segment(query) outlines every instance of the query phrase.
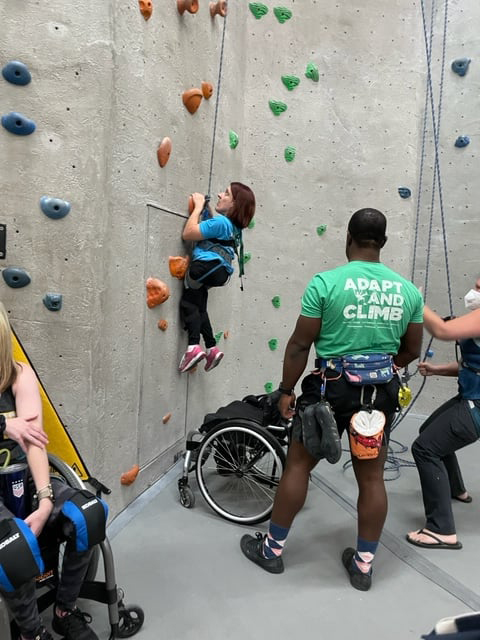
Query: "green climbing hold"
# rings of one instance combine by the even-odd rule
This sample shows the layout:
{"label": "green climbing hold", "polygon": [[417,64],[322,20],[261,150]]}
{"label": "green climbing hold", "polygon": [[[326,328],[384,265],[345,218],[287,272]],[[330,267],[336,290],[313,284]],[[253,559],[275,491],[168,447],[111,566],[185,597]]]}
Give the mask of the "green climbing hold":
{"label": "green climbing hold", "polygon": [[273,306],[276,308],[280,308],[281,304],[280,296],[277,295],[273,297],[271,301]]}
{"label": "green climbing hold", "polygon": [[317,66],[313,63],[311,62],[307,64],[305,75],[305,76],[316,82],[320,81],[319,80],[319,72]]}
{"label": "green climbing hold", "polygon": [[278,339],[274,338],[273,338],[269,340],[268,344],[271,351],[275,351],[277,349],[278,345]]}
{"label": "green climbing hold", "polygon": [[251,253],[247,252],[245,253],[244,254],[244,259],[243,257],[244,264],[245,264],[250,261],[251,257]]}
{"label": "green climbing hold", "polygon": [[239,137],[237,133],[230,129],[229,134],[229,144],[231,149],[235,149],[238,145],[239,141]]}
{"label": "green climbing hold", "polygon": [[281,77],[283,83],[289,91],[291,91],[296,88],[299,84],[301,79],[296,76],[290,75],[286,75]]}
{"label": "green climbing hold", "polygon": [[273,391],[273,383],[271,382],[266,382],[264,386],[265,392],[268,393],[272,393]]}
{"label": "green climbing hold", "polygon": [[223,332],[219,332],[215,334],[215,339],[217,346],[223,336],[224,335]]}
{"label": "green climbing hold", "polygon": [[262,3],[258,2],[253,2],[249,4],[249,7],[256,19],[260,19],[265,15],[268,13],[268,7]]}
{"label": "green climbing hold", "polygon": [[273,10],[275,15],[280,23],[282,24],[284,23],[292,17],[292,11],[285,7],[275,7]]}
{"label": "green climbing hold", "polygon": [[279,116],[279,115],[287,110],[287,106],[284,102],[271,100],[270,99],[269,104],[270,108],[274,114],[274,115]]}
{"label": "green climbing hold", "polygon": [[318,235],[321,236],[324,234],[327,228],[327,225],[319,225],[316,230]]}
{"label": "green climbing hold", "polygon": [[248,225],[248,229],[253,229],[255,226],[255,221],[253,218]]}
{"label": "green climbing hold", "polygon": [[287,162],[291,162],[295,159],[296,151],[295,147],[289,146],[287,146],[284,151],[284,155],[285,159]]}

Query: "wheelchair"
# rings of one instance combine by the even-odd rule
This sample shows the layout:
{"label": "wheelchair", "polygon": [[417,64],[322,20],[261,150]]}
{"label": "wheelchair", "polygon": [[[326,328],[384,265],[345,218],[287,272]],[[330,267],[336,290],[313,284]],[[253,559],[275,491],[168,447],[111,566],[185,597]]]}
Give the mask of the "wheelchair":
{"label": "wheelchair", "polygon": [[[95,547],[79,597],[106,604],[108,608],[109,621],[111,630],[109,640],[116,638],[127,638],[136,634],[142,626],[144,621],[144,611],[137,605],[125,605],[123,601],[124,593],[116,584],[113,556],[110,544],[107,538]],[[51,545],[47,548],[41,544],[42,555],[45,565],[45,571],[42,575],[37,577],[37,602],[40,613],[55,602],[56,589],[63,558],[64,543]],[[70,467],[58,457],[48,453],[52,481],[61,481],[76,489],[86,489],[84,483]],[[5,640],[15,640],[18,636],[15,623],[10,621],[10,617],[6,604],[0,596],[0,639]],[[105,582],[95,581],[101,555],[103,559]]]}
{"label": "wheelchair", "polygon": [[197,484],[201,494],[212,510],[224,519],[235,523],[249,525],[263,522],[270,517],[277,487],[285,466],[286,458],[286,449],[289,443],[290,424],[281,420],[278,413],[273,420],[260,406],[248,403],[251,399],[263,401],[266,397],[271,407],[276,404],[276,397],[262,396],[248,396],[241,401],[236,401],[212,414],[207,415],[201,427],[187,434],[182,475],[178,481],[181,506],[191,509],[195,503],[195,496],[188,482],[189,473],[195,471]]}

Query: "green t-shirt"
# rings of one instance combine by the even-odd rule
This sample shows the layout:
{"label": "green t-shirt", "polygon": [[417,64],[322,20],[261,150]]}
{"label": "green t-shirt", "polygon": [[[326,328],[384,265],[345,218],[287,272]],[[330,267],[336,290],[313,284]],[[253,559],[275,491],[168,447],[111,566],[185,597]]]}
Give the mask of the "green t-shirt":
{"label": "green t-shirt", "polygon": [[396,354],[409,323],[423,323],[423,301],[421,293],[412,283],[381,263],[358,261],[351,261],[345,265],[332,270],[316,274],[309,283],[303,295],[301,315],[312,318],[322,318],[322,324],[320,333],[315,340],[316,356],[327,358],[350,354],[383,353]]}

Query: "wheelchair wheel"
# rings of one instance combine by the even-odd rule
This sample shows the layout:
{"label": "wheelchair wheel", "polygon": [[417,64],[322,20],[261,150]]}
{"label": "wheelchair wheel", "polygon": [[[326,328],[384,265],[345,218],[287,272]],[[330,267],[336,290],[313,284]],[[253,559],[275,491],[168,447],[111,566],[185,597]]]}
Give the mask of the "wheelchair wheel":
{"label": "wheelchair wheel", "polygon": [[230,521],[242,524],[254,524],[264,521],[270,516],[277,487],[285,465],[286,455],[280,443],[269,433],[255,423],[240,419],[231,419],[221,423],[209,432],[201,443],[196,468],[196,477],[200,491],[211,508],[222,517]]}

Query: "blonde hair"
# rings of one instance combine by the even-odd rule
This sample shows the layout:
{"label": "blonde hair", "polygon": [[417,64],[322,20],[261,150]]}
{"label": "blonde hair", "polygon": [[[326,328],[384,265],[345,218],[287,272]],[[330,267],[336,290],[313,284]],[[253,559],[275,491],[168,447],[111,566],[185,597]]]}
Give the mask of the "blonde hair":
{"label": "blonde hair", "polygon": [[11,329],[7,312],[3,304],[0,301],[0,393],[3,392],[15,382],[17,375],[17,367],[13,358],[12,339]]}

